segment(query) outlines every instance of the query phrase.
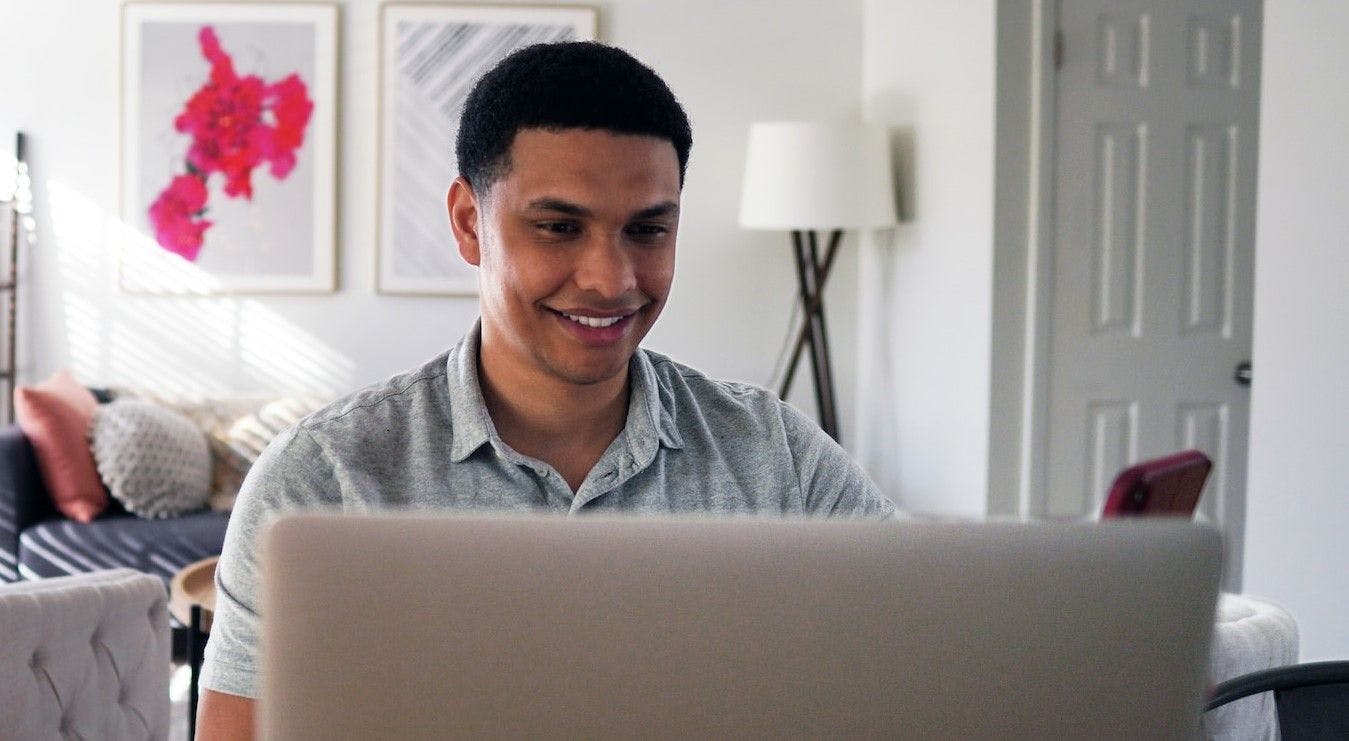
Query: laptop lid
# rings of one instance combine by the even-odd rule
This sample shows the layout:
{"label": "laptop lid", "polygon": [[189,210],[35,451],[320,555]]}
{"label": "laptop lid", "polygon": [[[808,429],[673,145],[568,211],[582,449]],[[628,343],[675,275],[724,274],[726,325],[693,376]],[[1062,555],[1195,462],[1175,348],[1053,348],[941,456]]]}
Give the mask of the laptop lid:
{"label": "laptop lid", "polygon": [[1075,524],[935,524],[876,522],[310,514],[281,519],[265,536],[261,722],[266,738],[625,737],[810,736],[1183,738],[1192,736],[1199,718],[1219,571],[1219,536],[1204,526],[1170,520]]}

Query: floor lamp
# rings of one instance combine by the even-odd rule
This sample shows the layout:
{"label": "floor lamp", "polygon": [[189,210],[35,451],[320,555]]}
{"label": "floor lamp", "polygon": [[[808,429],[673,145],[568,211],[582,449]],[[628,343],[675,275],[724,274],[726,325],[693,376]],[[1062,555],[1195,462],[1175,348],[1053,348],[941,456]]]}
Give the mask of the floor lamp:
{"label": "floor lamp", "polygon": [[[887,132],[878,126],[853,122],[774,122],[753,124],[750,128],[739,218],[743,228],[791,232],[797,278],[797,290],[804,322],[793,344],[780,395],[786,399],[802,354],[810,350],[818,412],[822,429],[834,439],[839,440],[838,417],[825,316],[823,291],[844,230],[883,228],[896,225],[892,163]],[[825,245],[821,246],[821,233],[827,234]]]}

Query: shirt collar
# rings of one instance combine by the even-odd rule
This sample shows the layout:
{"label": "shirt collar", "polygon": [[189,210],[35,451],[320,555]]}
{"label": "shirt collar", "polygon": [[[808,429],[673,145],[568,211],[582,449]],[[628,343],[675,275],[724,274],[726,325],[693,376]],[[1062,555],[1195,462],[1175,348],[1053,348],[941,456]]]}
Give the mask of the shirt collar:
{"label": "shirt collar", "polygon": [[478,353],[481,331],[479,322],[475,322],[472,328],[461,340],[447,358],[447,378],[453,441],[451,451],[451,461],[457,463],[463,461],[484,444],[490,442],[496,433],[487,411],[479,382],[478,371]]}
{"label": "shirt collar", "polygon": [[630,433],[640,431],[650,436],[654,432],[663,446],[673,449],[681,449],[684,444],[677,428],[673,410],[673,396],[660,383],[652,362],[645,350],[638,348],[631,359],[629,366],[631,386],[629,410],[625,431]]}
{"label": "shirt collar", "polygon": [[[479,381],[478,359],[481,337],[481,325],[479,320],[447,357],[447,379],[453,440],[450,457],[452,462],[462,462],[487,442],[497,446],[496,432],[486,408]],[[651,361],[646,352],[639,347],[629,362],[630,399],[623,433],[630,450],[636,457],[645,458],[638,449],[644,447],[643,441],[656,440],[667,448],[680,449],[684,444],[676,426],[672,408],[673,400],[662,389]]]}

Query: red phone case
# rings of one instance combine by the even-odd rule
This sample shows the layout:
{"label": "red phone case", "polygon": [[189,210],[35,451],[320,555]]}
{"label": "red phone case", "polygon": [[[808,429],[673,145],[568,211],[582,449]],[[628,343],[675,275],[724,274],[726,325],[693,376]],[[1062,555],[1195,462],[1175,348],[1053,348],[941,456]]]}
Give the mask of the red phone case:
{"label": "red phone case", "polygon": [[1212,467],[1212,461],[1203,453],[1197,450],[1188,450],[1165,457],[1142,462],[1127,468],[1118,475],[1107,496],[1102,512],[1102,518],[1148,515],[1192,516]]}

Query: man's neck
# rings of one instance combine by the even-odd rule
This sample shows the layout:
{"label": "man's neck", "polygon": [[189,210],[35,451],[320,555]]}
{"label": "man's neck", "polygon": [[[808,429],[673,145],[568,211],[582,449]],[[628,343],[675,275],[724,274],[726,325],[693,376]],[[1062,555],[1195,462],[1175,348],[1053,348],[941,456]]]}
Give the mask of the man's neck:
{"label": "man's neck", "polygon": [[538,370],[499,362],[496,356],[480,348],[478,369],[481,389],[488,412],[501,439],[514,450],[549,464],[563,476],[573,491],[578,490],[585,477],[624,427],[629,395],[629,372],[592,384],[573,384]]}

